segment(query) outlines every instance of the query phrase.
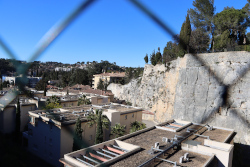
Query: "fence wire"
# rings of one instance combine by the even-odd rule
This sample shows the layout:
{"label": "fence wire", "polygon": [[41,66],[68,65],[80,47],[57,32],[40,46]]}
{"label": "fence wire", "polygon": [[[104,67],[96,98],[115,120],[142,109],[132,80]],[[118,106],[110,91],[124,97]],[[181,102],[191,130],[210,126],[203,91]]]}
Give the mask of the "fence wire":
{"label": "fence wire", "polygon": [[[89,7],[94,4],[95,0],[85,0],[71,13],[61,21],[57,23],[42,37],[32,55],[28,58],[27,62],[32,62],[38,59],[47,48],[56,40],[59,35],[61,35],[66,28]],[[24,64],[19,63],[16,59],[17,57],[12,50],[4,41],[0,36],[0,45],[10,59],[13,59],[13,63],[16,68],[17,74],[22,75],[21,82],[17,83],[19,90],[15,90],[7,93],[0,99],[0,105],[1,103],[0,109],[5,107],[11,102],[15,99],[19,91],[23,91],[25,94],[25,86],[27,83],[27,75],[26,75],[28,68],[29,70],[30,63]],[[221,106],[218,105],[210,114],[210,115],[203,119],[201,123],[205,123],[209,122],[212,118],[213,114],[218,111],[219,107],[226,107],[230,103],[230,107],[234,107],[229,99],[229,92],[233,85],[237,85],[241,78],[245,76],[249,70],[250,66],[250,61],[248,64],[246,69],[242,71],[239,77],[230,84],[224,84],[221,78],[216,75],[210,67],[206,65],[205,61],[195,54],[190,53],[195,59],[201,63],[205,68],[216,80],[219,83],[224,87],[222,94],[222,98],[223,102]],[[173,30],[166,24],[161,20],[151,11],[140,2],[136,0],[130,0],[128,1],[148,17],[154,22],[161,28],[165,31],[165,33],[172,36],[172,38],[177,38],[180,42],[183,47],[183,41],[177,37]],[[237,110],[233,110],[235,116],[239,117],[246,126],[250,128],[250,125],[247,120],[243,117],[241,115]],[[74,134],[72,130],[68,128],[67,130],[69,134],[73,135]],[[85,141],[79,141],[86,147],[88,146]]]}

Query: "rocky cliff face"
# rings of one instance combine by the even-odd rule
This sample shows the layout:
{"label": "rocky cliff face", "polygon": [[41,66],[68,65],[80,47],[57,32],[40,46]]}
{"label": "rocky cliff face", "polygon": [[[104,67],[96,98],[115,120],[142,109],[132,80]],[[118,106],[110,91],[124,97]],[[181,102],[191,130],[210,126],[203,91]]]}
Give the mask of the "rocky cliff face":
{"label": "rocky cliff face", "polygon": [[244,52],[227,52],[204,54],[199,54],[195,56],[188,54],[183,58],[180,58],[169,63],[166,66],[162,65],[151,66],[153,65],[145,65],[143,77],[133,81],[126,85],[110,84],[108,88],[114,93],[116,97],[129,101],[135,106],[139,106],[149,110],[155,113],[155,121],[162,122],[173,118],[187,120],[202,123],[210,123],[216,126],[231,128],[236,130],[237,134],[235,140],[243,144],[250,144],[250,99],[250,69],[250,53]]}

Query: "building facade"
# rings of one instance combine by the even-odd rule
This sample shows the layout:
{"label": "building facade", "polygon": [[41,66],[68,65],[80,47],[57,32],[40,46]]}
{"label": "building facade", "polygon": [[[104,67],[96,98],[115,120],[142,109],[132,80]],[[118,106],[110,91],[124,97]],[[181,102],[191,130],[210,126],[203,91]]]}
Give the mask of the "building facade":
{"label": "building facade", "polygon": [[[127,126],[126,130],[126,134],[129,133],[129,129],[131,121],[142,121],[142,108],[133,108],[128,106],[116,104],[111,104],[107,105],[88,105],[76,107],[68,107],[59,109],[55,109],[46,111],[42,110],[38,110],[29,112],[30,120],[28,127],[27,137],[28,141],[28,150],[46,161],[51,164],[55,166],[60,166],[59,159],[63,157],[63,155],[67,153],[72,152],[73,144],[73,134],[77,117],[80,117],[81,121],[81,128],[83,129],[82,138],[84,145],[89,146],[94,144],[96,132],[96,128],[94,124],[92,127],[90,127],[87,119],[87,115],[93,113],[96,109],[100,109],[103,111],[103,115],[105,115],[109,118],[111,127],[118,123]],[[110,140],[110,128],[104,131],[104,140]],[[130,120],[130,117],[134,119]],[[133,113],[135,115],[132,117]],[[125,120],[126,114],[127,118]]]}
{"label": "building facade", "polygon": [[122,73],[104,73],[93,75],[92,88],[97,89],[99,81],[102,80],[105,84],[105,82],[110,83],[117,83],[125,77],[125,72],[120,72]]}

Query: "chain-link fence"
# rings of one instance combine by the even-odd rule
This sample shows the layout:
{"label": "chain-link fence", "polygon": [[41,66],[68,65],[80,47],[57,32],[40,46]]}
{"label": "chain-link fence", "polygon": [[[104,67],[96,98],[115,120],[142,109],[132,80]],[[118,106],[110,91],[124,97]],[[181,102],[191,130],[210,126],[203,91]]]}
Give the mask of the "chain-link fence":
{"label": "chain-link fence", "polygon": [[[40,41],[37,47],[33,53],[27,61],[32,62],[39,58],[42,54],[57,38],[75,19],[81,15],[85,10],[96,2],[95,0],[87,0],[82,3],[70,14],[61,22],[50,29],[44,36]],[[0,98],[0,104],[2,104],[1,108],[5,108],[10,102],[14,100],[20,90],[21,91],[26,92],[25,87],[27,83],[27,78],[26,74],[30,64],[21,64],[17,61],[15,61],[16,57],[10,48],[6,44],[2,38],[0,38],[0,45],[3,49],[9,58],[13,59],[13,63],[16,68],[17,75],[21,74],[22,78],[21,77],[21,82],[16,83],[19,89],[9,92],[3,96],[7,98]],[[222,95],[223,105],[215,107],[216,108],[209,116],[204,119],[202,123],[206,123],[210,120],[212,115],[217,111],[219,107],[226,107],[229,103],[234,104],[229,101],[230,90],[233,85],[237,85],[240,79],[246,75],[249,70],[250,62],[248,62],[248,66],[243,70],[238,78],[229,84],[224,84],[221,78],[216,75],[210,67],[206,65],[205,61],[195,54],[191,55],[202,64],[209,73],[213,75],[213,76],[217,81],[219,83],[224,87]],[[136,0],[129,0],[128,2],[137,7],[137,9],[144,13],[148,17],[161,28],[166,32],[166,34],[170,35],[174,38],[176,38],[176,35],[169,25],[166,24],[140,2]],[[244,124],[249,127],[250,125],[248,121],[237,112],[237,110],[234,110],[236,116],[240,118]],[[72,130],[68,129],[68,133],[69,133],[73,136]],[[87,147],[87,145],[83,142],[83,146]],[[180,43],[183,43],[180,38]]]}

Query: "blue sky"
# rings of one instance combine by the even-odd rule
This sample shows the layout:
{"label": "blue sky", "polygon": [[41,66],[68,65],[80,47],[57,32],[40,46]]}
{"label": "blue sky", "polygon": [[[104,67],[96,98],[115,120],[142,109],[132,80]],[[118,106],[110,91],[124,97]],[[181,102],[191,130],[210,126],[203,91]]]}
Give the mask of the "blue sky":
{"label": "blue sky", "polygon": [[[145,63],[143,59],[146,53],[150,54],[159,47],[163,50],[167,42],[172,38],[143,13],[127,0],[98,0],[81,14],[54,42],[42,55],[38,60],[43,61],[55,61],[65,63],[71,63],[93,61],[107,60],[111,62],[116,62],[119,66],[143,67]],[[27,60],[34,51],[36,44],[51,27],[70,13],[83,1],[81,0],[0,0],[0,36],[8,45],[18,57],[21,60]],[[182,24],[189,8],[193,8],[192,4],[193,0],[141,0],[141,2],[155,14],[165,23],[169,25],[174,30],[176,34],[179,33]],[[229,6],[238,9],[242,8],[247,2],[247,0],[215,0],[216,12],[222,11],[224,7]],[[0,58],[8,58],[5,52],[0,48]]]}

